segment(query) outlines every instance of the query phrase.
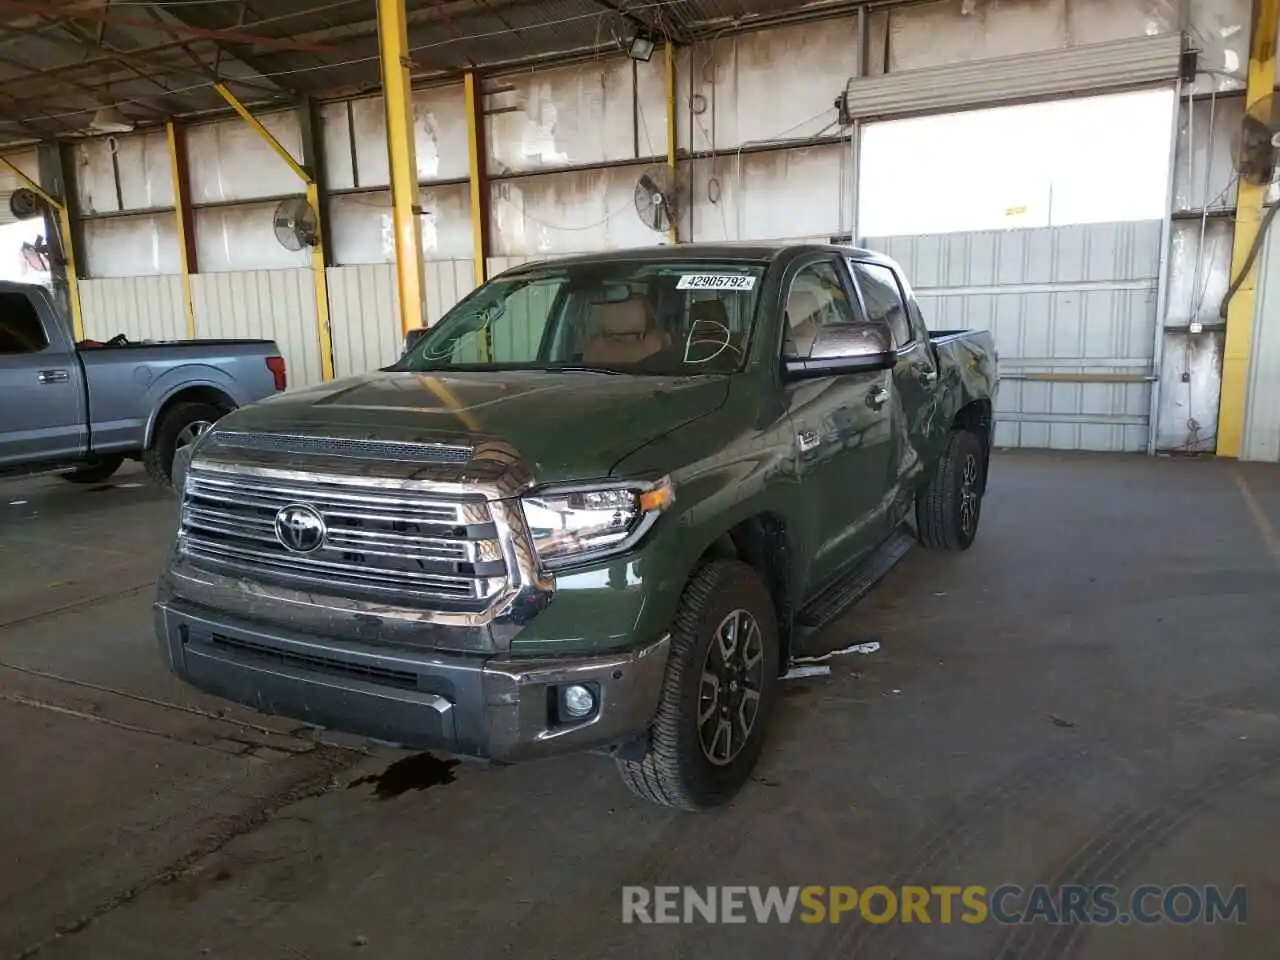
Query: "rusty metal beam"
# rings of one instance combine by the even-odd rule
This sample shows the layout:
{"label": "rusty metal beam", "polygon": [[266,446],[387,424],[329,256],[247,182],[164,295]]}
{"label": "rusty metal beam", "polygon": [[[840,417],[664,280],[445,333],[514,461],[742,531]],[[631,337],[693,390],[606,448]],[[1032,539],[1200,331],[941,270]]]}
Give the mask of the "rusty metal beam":
{"label": "rusty metal beam", "polygon": [[0,0],[0,10],[64,19],[86,20],[92,22],[166,34],[172,36],[230,42],[270,48],[331,54],[342,53],[336,48],[293,37],[271,37],[230,29],[207,28],[163,23],[104,13],[97,9],[61,5],[55,6],[22,0]]}
{"label": "rusty metal beam", "polygon": [[[216,50],[215,63],[211,68],[192,48],[192,43],[184,42],[180,44],[180,49],[192,62],[201,75],[214,82],[221,82],[220,66],[224,55],[248,67],[261,75],[265,75],[268,71],[253,59],[226,49],[224,45],[211,40]],[[152,3],[145,8],[148,14],[159,23],[184,23],[180,19]],[[285,88],[280,84],[274,83],[269,87],[242,83],[241,85],[272,92],[277,92]],[[243,25],[244,16],[249,4],[241,2],[238,29]]]}
{"label": "rusty metal beam", "polygon": [[[517,5],[514,1],[501,4],[485,4],[483,10],[478,10],[475,0],[440,0],[432,6],[420,8],[405,12],[405,27],[448,21],[452,15],[479,12],[495,14],[498,10]],[[368,19],[338,26],[313,30],[299,35],[298,39],[310,42],[330,42],[371,37],[377,35],[378,23],[376,19]]]}
{"label": "rusty metal beam", "polygon": [[98,40],[78,24],[68,21],[62,24],[63,28],[74,36],[79,38],[86,44],[94,46],[106,52],[112,61],[119,64],[128,72],[132,74],[137,78],[156,87],[166,96],[172,95],[172,89],[154,75],[139,67],[128,54],[117,50]]}

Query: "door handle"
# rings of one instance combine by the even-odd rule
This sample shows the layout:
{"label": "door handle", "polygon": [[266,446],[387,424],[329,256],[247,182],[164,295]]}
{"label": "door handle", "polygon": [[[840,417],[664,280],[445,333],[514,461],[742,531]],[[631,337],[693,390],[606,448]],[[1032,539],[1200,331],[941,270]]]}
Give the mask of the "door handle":
{"label": "door handle", "polygon": [[887,388],[881,386],[868,393],[866,397],[866,405],[874,410],[878,410],[889,400],[889,392]]}
{"label": "door handle", "polygon": [[69,381],[69,374],[67,370],[62,369],[39,370],[37,377],[39,383],[44,384],[63,383]]}

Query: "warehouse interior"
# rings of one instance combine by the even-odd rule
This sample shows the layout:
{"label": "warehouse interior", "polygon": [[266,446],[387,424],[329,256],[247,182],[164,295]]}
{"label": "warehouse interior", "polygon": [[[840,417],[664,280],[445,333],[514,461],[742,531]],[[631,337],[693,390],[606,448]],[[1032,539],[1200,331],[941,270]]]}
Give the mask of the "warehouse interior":
{"label": "warehouse interior", "polygon": [[[989,329],[1000,352],[995,447],[983,539],[957,559],[912,552],[831,634],[830,649],[875,640],[877,655],[834,658],[831,678],[789,686],[778,732],[750,788],[729,811],[695,818],[641,807],[586,756],[505,769],[410,757],[380,744],[311,731],[186,690],[165,672],[151,637],[150,605],[175,518],[174,498],[127,471],[102,486],[74,490],[48,476],[0,481],[0,785],[12,814],[0,828],[0,955],[19,957],[324,957],[377,955],[947,957],[1271,956],[1280,915],[1272,848],[1280,739],[1275,629],[1280,604],[1280,240],[1270,228],[1280,177],[1256,155],[1280,149],[1280,0],[27,0],[0,0],[0,279],[47,285],[77,341],[271,338],[285,356],[292,388],[370,372],[396,361],[408,330],[435,322],[474,288],[511,267],[579,253],[715,241],[847,243],[889,254],[911,279],[931,330]],[[626,928],[617,914],[623,885],[1010,883],[1247,885],[1250,925],[1119,928],[867,925]],[[654,183],[673,205],[645,203]]]}
{"label": "warehouse interior", "polygon": [[[8,226],[7,270],[22,274],[22,244],[45,238],[62,275],[73,260],[77,289],[57,283],[86,338],[266,336],[282,344],[296,385],[372,370],[396,359],[404,323],[432,322],[486,277],[533,258],[676,242],[853,238],[907,264],[934,325],[990,327],[1001,343],[1000,446],[1222,455],[1275,462],[1280,456],[1280,335],[1267,294],[1272,252],[1265,242],[1225,311],[1224,294],[1248,255],[1270,187],[1240,180],[1238,148],[1246,104],[1268,111],[1273,81],[1250,75],[1250,2],[1005,2],[818,4],[663,2],[614,9],[592,0],[539,4],[405,4],[412,133],[401,216],[411,216],[418,303],[401,313],[396,218],[374,3],[274,4],[259,13],[231,2],[65,3],[43,13],[12,2],[0,67],[5,195],[31,184],[66,201],[68,248],[53,210]],[[677,200],[674,230],[636,206],[637,185],[646,174],[670,182]]]}

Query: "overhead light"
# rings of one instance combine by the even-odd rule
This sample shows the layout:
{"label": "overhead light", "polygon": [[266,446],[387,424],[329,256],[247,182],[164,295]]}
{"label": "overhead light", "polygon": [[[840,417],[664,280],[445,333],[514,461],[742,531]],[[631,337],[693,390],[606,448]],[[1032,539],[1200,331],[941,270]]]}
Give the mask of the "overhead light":
{"label": "overhead light", "polygon": [[656,47],[656,41],[643,33],[636,33],[631,40],[627,52],[631,59],[642,62],[649,62]]}
{"label": "overhead light", "polygon": [[135,127],[135,123],[123,115],[118,108],[112,105],[98,109],[89,124],[89,129],[96,132],[105,133],[124,133],[132,131]]}

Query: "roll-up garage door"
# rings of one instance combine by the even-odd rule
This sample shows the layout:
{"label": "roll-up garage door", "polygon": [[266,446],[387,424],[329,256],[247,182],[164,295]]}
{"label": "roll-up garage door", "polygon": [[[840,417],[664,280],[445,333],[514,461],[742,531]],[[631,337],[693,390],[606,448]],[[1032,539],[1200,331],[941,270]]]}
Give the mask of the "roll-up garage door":
{"label": "roll-up garage door", "polygon": [[1066,49],[962,63],[849,80],[843,98],[844,111],[851,119],[880,119],[926,113],[978,108],[1043,98],[1090,95],[1174,80],[1179,74],[1183,41],[1180,33],[1165,34],[1079,46]]}

